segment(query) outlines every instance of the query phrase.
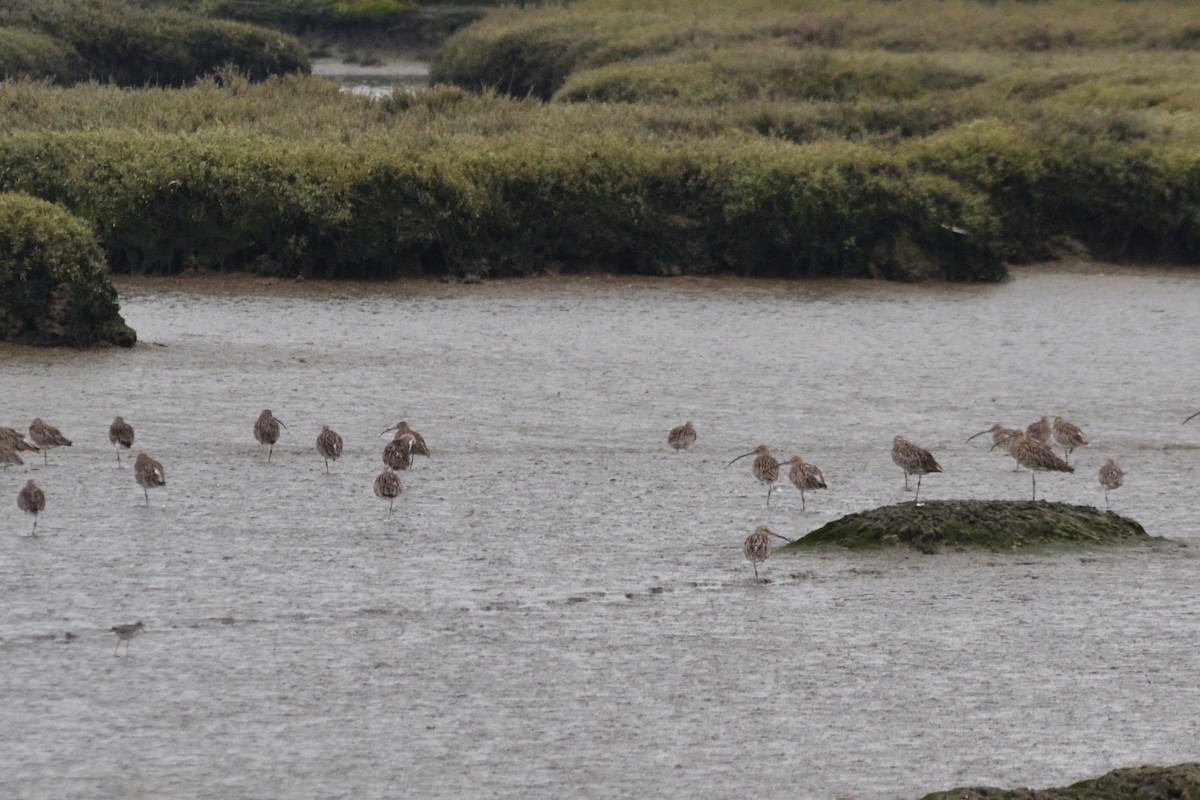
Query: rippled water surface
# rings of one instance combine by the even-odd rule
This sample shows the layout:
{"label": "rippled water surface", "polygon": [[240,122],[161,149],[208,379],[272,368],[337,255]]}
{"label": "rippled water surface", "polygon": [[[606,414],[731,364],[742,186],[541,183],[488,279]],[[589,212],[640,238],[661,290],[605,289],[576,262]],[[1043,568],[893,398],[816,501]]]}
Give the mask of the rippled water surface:
{"label": "rippled water surface", "polygon": [[[1200,406],[1200,278],[1194,272],[1090,270],[1021,273],[1001,286],[913,287],[881,284],[551,279],[480,285],[348,285],[166,280],[122,284],[123,311],[143,340],[133,351],[74,352],[0,347],[2,424],[23,428],[42,415],[76,444],[1,472],[0,605],[0,796],[20,798],[109,797],[909,797],[959,784],[1055,786],[1128,765],[1196,760],[1200,738],[1200,420],[1179,424]],[[946,471],[923,482],[922,498],[1026,498],[1030,479],[970,433],[1061,413],[1093,440],[1073,457],[1078,473],[1041,477],[1043,498],[1103,505],[1096,469],[1112,455],[1129,476],[1112,505],[1169,542],[1106,552],[775,554],[755,584],[740,543],[759,523],[795,537],[847,512],[912,499],[888,453],[897,433],[932,450]],[[747,461],[725,463],[762,442],[820,465],[831,488],[809,495],[807,514],[789,485],[767,507]],[[388,427],[403,418],[423,433],[434,453],[407,472],[394,520],[371,491]],[[119,470],[105,431],[118,412],[137,428],[136,446],[163,462],[169,483],[145,502],[128,469]],[[49,498],[36,539],[12,500],[30,476]],[[288,425],[269,465],[250,428],[264,406]],[[344,435],[346,456],[326,475],[314,441],[323,422]],[[666,448],[667,429],[692,418],[701,438],[686,455]],[[116,658],[109,626],[141,619],[146,631]]]}

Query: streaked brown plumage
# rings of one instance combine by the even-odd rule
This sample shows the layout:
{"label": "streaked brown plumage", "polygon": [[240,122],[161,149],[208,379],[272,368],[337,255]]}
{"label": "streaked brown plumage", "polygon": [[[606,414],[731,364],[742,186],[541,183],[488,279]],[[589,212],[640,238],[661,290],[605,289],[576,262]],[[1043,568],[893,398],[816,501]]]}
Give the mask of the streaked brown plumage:
{"label": "streaked brown plumage", "polygon": [[281,421],[274,417],[270,409],[264,409],[254,424],[253,431],[255,439],[261,444],[267,443],[270,447],[268,457],[269,463],[273,452],[273,447],[280,435],[280,427],[287,428]]}
{"label": "streaked brown plumage", "polygon": [[753,473],[757,480],[768,486],[767,501],[768,507],[773,488],[779,477],[779,463],[770,453],[769,447],[764,444],[759,446],[754,450],[737,457],[729,462],[728,466],[745,457],[752,455],[756,456],[752,468]]}
{"label": "streaked brown plumage", "polygon": [[806,510],[806,505],[804,491],[809,490],[827,489],[827,485],[819,468],[814,465],[804,461],[799,455],[794,455],[788,461],[780,463],[780,467],[791,465],[788,475],[791,482],[800,492],[802,497],[802,510]]}
{"label": "streaked brown plumage", "polygon": [[1032,438],[1026,432],[1018,432],[1009,441],[1009,452],[1018,463],[1031,471],[1032,487],[1032,499],[1036,501],[1036,472],[1043,471],[1074,472],[1074,468],[1058,457],[1050,447]]}
{"label": "streaked brown plumage", "polygon": [[758,580],[757,564],[765,561],[771,555],[774,545],[771,536],[786,541],[792,541],[787,538],[773,532],[764,526],[760,526],[744,541],[743,548],[744,555],[751,563],[754,570],[755,579]]}
{"label": "streaked brown plumage", "polygon": [[30,535],[36,535],[37,515],[45,509],[45,494],[31,478],[20,491],[17,498],[17,505],[21,511],[32,514],[34,518],[33,527]]}
{"label": "streaked brown plumage", "polygon": [[1124,473],[1122,469],[1110,458],[1099,470],[1098,475],[1098,479],[1103,488],[1105,493],[1106,507],[1108,506],[1108,491],[1118,489],[1123,485]]}
{"label": "streaked brown plumage", "polygon": [[161,487],[165,485],[165,473],[161,464],[143,452],[138,454],[134,468],[134,473],[137,484],[143,488],[147,507],[148,505],[148,489]]}
{"label": "streaked brown plumage", "polygon": [[119,468],[121,464],[120,449],[130,449],[134,441],[134,430],[130,424],[124,421],[123,416],[116,416],[110,426],[109,431],[109,441],[116,449]]}
{"label": "streaked brown plumage", "polygon": [[322,429],[317,438],[317,448],[319,452],[325,460],[325,465],[327,473],[329,472],[329,460],[336,460],[341,457],[343,446],[343,439],[326,424]]}
{"label": "streaked brown plumage", "polygon": [[696,441],[697,435],[695,430],[691,421],[689,419],[684,425],[673,428],[669,433],[667,441],[670,447],[677,451],[686,450]]}
{"label": "streaked brown plumage", "polygon": [[66,446],[71,446],[72,442],[68,439],[55,427],[46,423],[40,418],[36,418],[31,424],[29,430],[31,440],[43,450],[44,463],[48,464],[48,450],[53,447]]}
{"label": "streaked brown plumage", "polygon": [[[1008,443],[1016,433],[1020,432],[1020,428],[1007,428],[998,423],[986,430],[978,433],[968,438],[967,443],[977,437],[988,433],[992,433],[992,450],[997,445],[1001,443]],[[1016,464],[1014,471],[1020,471],[1020,464]]]}
{"label": "streaked brown plumage", "polygon": [[384,431],[381,436],[385,433],[392,431],[397,431],[396,436],[397,439],[406,434],[413,436],[413,442],[411,450],[413,454],[431,457],[429,448],[427,446],[423,437],[419,433],[412,429],[406,421],[400,421],[394,426]]}
{"label": "streaked brown plumage", "polygon": [[1088,445],[1088,441],[1077,426],[1059,417],[1055,417],[1053,425],[1053,435],[1056,442],[1065,448],[1065,461],[1069,462],[1069,457],[1072,451],[1079,447]]}
{"label": "streaked brown plumage", "polygon": [[129,645],[129,641],[138,635],[144,628],[144,624],[140,621],[135,623],[115,626],[109,629],[117,635],[117,640],[114,649],[114,657],[123,641],[126,646],[126,654],[128,658]]}
{"label": "streaked brown plumage", "polygon": [[22,465],[24,462],[17,453],[15,448],[5,441],[0,443],[0,463],[6,467],[12,465]]}
{"label": "streaked brown plumage", "polygon": [[41,449],[34,444],[29,443],[24,436],[14,429],[6,427],[0,427],[0,448],[7,444],[16,452],[37,452]]}
{"label": "streaked brown plumage", "polygon": [[1028,425],[1025,432],[1030,438],[1040,443],[1048,445],[1051,441],[1052,437],[1052,429],[1048,417],[1043,416],[1040,420]]}
{"label": "streaked brown plumage", "polygon": [[375,479],[373,488],[376,496],[389,500],[388,519],[391,519],[394,500],[402,491],[402,486],[400,478],[389,466],[385,466],[383,470]]}
{"label": "streaked brown plumage", "polygon": [[402,471],[407,470],[411,465],[411,459],[413,439],[409,434],[402,435],[398,433],[396,437],[386,445],[383,451],[383,463],[394,470]]}
{"label": "streaked brown plumage", "polygon": [[918,478],[918,484],[914,501],[914,505],[918,502],[922,475],[932,473],[941,473],[942,469],[930,452],[910,442],[900,435],[894,437],[892,452],[892,459],[904,472],[907,489],[909,474],[916,474]]}

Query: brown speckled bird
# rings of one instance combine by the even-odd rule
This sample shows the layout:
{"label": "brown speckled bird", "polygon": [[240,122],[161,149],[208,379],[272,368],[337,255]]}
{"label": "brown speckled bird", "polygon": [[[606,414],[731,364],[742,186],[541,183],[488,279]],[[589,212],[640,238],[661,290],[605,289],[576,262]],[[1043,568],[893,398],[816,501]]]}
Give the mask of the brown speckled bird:
{"label": "brown speckled bird", "polygon": [[165,486],[165,473],[161,464],[143,452],[138,454],[134,468],[134,473],[137,484],[143,488],[147,507],[148,505],[148,489]]}
{"label": "brown speckled bird", "polygon": [[910,442],[903,437],[898,435],[894,438],[891,456],[894,463],[904,471],[905,477],[905,487],[908,488],[908,476],[914,474],[918,476],[918,483],[914,500],[914,505],[918,502],[922,475],[932,473],[942,473],[942,469],[930,452]]}
{"label": "brown speckled bird", "polygon": [[33,515],[34,519],[31,536],[36,535],[37,521],[38,514],[45,509],[45,496],[42,489],[31,478],[18,493],[17,504],[20,510]]}
{"label": "brown speckled bird", "polygon": [[673,428],[669,433],[667,442],[675,451],[686,450],[696,441],[697,435],[694,427],[692,421],[687,421],[684,425]]}
{"label": "brown speckled bird", "polygon": [[1105,495],[1106,507],[1108,507],[1108,491],[1118,489],[1123,485],[1124,473],[1111,457],[1099,470],[1098,475],[1099,482],[1104,489]]}
{"label": "brown speckled bird", "polygon": [[110,426],[109,431],[109,441],[116,448],[118,465],[122,467],[120,453],[121,449],[129,450],[134,442],[134,430],[132,426],[124,420],[122,416],[116,416]]}
{"label": "brown speckled bird", "polygon": [[802,499],[802,510],[806,510],[806,505],[804,491],[809,490],[827,489],[827,485],[819,468],[814,465],[804,461],[800,455],[794,455],[787,461],[781,463],[781,467],[790,465],[788,476],[791,483],[800,491]]}
{"label": "brown speckled bird", "polygon": [[768,446],[764,444],[759,446],[754,450],[734,458],[727,466],[731,465],[742,458],[752,455],[756,456],[752,468],[755,478],[768,486],[767,501],[768,507],[774,485],[779,479],[779,463],[771,454]]}
{"label": "brown speckled bird", "polygon": [[758,580],[757,564],[765,561],[771,555],[774,546],[771,537],[790,542],[787,538],[773,532],[764,526],[760,526],[744,541],[743,548],[744,555],[751,563],[754,570],[755,579]]}

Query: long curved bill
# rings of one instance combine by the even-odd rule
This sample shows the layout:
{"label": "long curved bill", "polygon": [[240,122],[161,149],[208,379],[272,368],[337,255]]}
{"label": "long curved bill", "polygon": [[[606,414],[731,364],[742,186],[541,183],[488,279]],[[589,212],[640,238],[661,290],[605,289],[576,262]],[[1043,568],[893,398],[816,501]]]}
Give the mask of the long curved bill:
{"label": "long curved bill", "polygon": [[990,427],[989,429],[985,430],[973,435],[966,440],[968,442],[979,436],[983,435],[992,431]]}
{"label": "long curved bill", "polygon": [[754,455],[757,451],[751,451],[751,452],[741,455],[730,461],[727,466],[731,465],[742,458],[746,457],[750,455]]}

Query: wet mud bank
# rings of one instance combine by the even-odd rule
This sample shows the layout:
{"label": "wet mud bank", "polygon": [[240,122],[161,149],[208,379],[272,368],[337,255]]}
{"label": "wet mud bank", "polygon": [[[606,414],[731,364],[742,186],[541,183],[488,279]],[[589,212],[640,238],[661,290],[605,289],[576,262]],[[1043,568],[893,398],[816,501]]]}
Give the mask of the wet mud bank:
{"label": "wet mud bank", "polygon": [[961,788],[926,795],[922,800],[1020,800],[1100,800],[1104,798],[1138,798],[1142,800],[1167,800],[1171,798],[1200,798],[1200,763],[1185,763],[1169,767],[1149,766],[1115,770],[1095,779],[1086,780],[1064,787],[1036,790],[1026,788],[1007,790],[987,787]]}
{"label": "wet mud bank", "polygon": [[1153,540],[1136,521],[1095,507],[1043,501],[949,500],[921,503],[905,503],[881,507],[840,517],[787,546],[791,549],[828,545],[859,549],[907,545],[922,552],[933,553],[946,548],[982,547],[996,550],[1038,546],[1123,544]]}

